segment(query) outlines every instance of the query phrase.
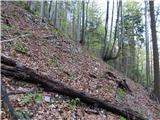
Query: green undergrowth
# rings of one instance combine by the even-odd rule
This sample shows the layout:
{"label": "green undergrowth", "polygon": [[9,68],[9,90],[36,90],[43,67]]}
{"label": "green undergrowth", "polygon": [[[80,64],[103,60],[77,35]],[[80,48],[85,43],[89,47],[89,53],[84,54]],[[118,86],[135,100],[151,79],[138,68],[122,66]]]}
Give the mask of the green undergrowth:
{"label": "green undergrowth", "polygon": [[127,120],[127,119],[121,116],[120,116],[119,120]]}
{"label": "green undergrowth", "polygon": [[75,109],[76,106],[80,105],[81,101],[80,102],[80,98],[76,98],[69,100],[68,104],[69,102],[69,108],[71,109]]}
{"label": "green undergrowth", "polygon": [[31,120],[31,117],[28,111],[24,110],[17,110],[16,109],[15,114],[18,118],[20,120]]}
{"label": "green undergrowth", "polygon": [[70,74],[69,76],[69,80],[75,80],[76,76],[75,74]]}
{"label": "green undergrowth", "polygon": [[51,56],[53,57],[48,58],[48,63],[49,65],[53,65],[58,67],[59,65],[58,58],[55,56]]}
{"label": "green undergrowth", "polygon": [[42,93],[40,92],[33,92],[35,93],[30,93],[25,95],[20,98],[20,104],[25,104],[31,102],[33,102],[38,103],[42,101]]}
{"label": "green undergrowth", "polygon": [[9,26],[5,24],[1,24],[1,30],[5,30],[8,31],[12,29],[14,27]]}
{"label": "green undergrowth", "polygon": [[120,88],[118,88],[116,93],[119,98],[124,98],[125,94],[125,93],[124,89]]}
{"label": "green undergrowth", "polygon": [[15,48],[16,51],[23,54],[27,54],[28,50],[27,46],[22,42],[20,41],[16,41]]}
{"label": "green undergrowth", "polygon": [[62,32],[57,29],[52,29],[53,36],[54,35],[57,37],[62,36]]}
{"label": "green undergrowth", "polygon": [[59,37],[63,37],[65,40],[74,41],[70,39],[72,39],[66,32],[62,32],[61,30],[56,29],[52,29],[52,32],[54,36]]}

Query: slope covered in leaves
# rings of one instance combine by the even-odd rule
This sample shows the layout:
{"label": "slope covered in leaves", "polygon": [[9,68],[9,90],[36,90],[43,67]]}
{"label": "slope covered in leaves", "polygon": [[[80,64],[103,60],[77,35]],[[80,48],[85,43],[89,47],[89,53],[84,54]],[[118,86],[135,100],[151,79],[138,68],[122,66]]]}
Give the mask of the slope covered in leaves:
{"label": "slope covered in leaves", "polygon": [[[125,77],[113,69],[108,65],[88,52],[77,43],[64,37],[63,33],[55,29],[51,24],[45,23],[40,24],[40,18],[31,14],[25,10],[21,7],[12,2],[2,2],[2,19],[1,23],[2,31],[1,40],[2,53],[13,58],[21,63],[25,64],[27,66],[32,68],[38,72],[50,76],[56,80],[59,81],[76,90],[82,91],[105,101],[110,101],[111,103],[115,103],[121,107],[128,107],[140,113],[146,117],[150,117],[155,120],[160,120],[160,106],[150,99],[148,94],[141,85],[138,84]],[[40,120],[44,119],[48,120],[59,119],[70,119],[75,120],[80,118],[87,120],[102,119],[115,120],[124,119],[120,116],[117,116],[102,109],[96,108],[96,106],[87,106],[79,101],[79,99],[71,99],[65,96],[60,95],[55,93],[45,92],[37,86],[26,83],[19,82],[10,78],[2,77],[2,81],[6,86],[9,93],[10,100],[19,117],[24,118],[29,118],[35,120],[39,119]],[[130,88],[133,93],[128,93],[118,87],[116,81],[120,81],[125,79]],[[8,117],[6,113],[4,113],[2,108],[2,119],[7,119]],[[12,93],[17,91],[29,91],[22,94]]]}

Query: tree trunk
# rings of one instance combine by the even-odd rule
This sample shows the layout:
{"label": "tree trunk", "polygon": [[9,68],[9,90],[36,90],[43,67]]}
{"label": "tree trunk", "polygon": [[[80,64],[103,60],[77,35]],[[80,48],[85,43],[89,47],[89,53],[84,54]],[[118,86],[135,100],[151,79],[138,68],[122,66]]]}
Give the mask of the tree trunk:
{"label": "tree trunk", "polygon": [[81,14],[79,6],[79,1],[76,2],[78,2],[77,5],[77,10],[78,8],[77,13],[77,23],[76,36],[78,42],[80,42],[80,27],[81,29],[80,25],[80,21],[81,15],[80,17]]}
{"label": "tree trunk", "polygon": [[85,26],[85,38],[87,42],[87,46],[89,46],[89,41],[88,40],[90,39],[87,39],[88,33],[87,34],[87,29],[88,25],[87,27],[88,23],[88,7],[89,1],[86,1],[86,8],[85,12],[86,10],[85,14],[86,13]]}
{"label": "tree trunk", "polygon": [[51,0],[49,6],[48,15],[48,19],[51,20],[51,12],[52,4],[52,0]]}
{"label": "tree trunk", "polygon": [[150,68],[149,55],[149,35],[148,30],[147,17],[147,12],[148,6],[147,8],[148,4],[147,6],[147,0],[145,0],[145,32],[146,46],[146,73],[147,85],[147,89],[148,91],[150,80]]}
{"label": "tree trunk", "polygon": [[11,120],[18,120],[17,115],[16,117],[15,112],[11,104],[10,103],[8,95],[5,87],[3,83],[2,82],[1,90],[1,94],[2,106],[4,107],[6,114],[8,113]]}
{"label": "tree trunk", "polygon": [[85,35],[84,28],[85,30],[84,26],[85,14],[85,4],[84,0],[82,2],[82,14],[83,12],[82,17],[82,33],[80,42],[83,46],[85,43]]}
{"label": "tree trunk", "polygon": [[106,52],[106,56],[105,56],[107,61],[108,57],[111,57],[109,55],[110,47],[112,39],[112,34],[113,22],[114,12],[114,8],[115,4],[114,6],[114,0],[113,1],[112,14],[111,21],[111,25],[109,37],[109,42],[107,46]]}
{"label": "tree trunk", "polygon": [[156,28],[156,24],[154,12],[154,1],[149,1],[150,6],[150,10],[151,24],[152,41],[153,45],[153,55],[154,71],[154,93],[157,97],[159,100],[160,102],[160,77],[159,73],[160,75],[159,66],[159,59],[158,46],[157,41]]}
{"label": "tree trunk", "polygon": [[41,9],[40,10],[41,22],[42,23],[44,15],[44,1],[41,1]]}
{"label": "tree trunk", "polygon": [[105,28],[104,42],[103,52],[102,55],[102,59],[105,60],[106,54],[106,48],[108,39],[107,35],[108,31],[108,26],[109,12],[109,0],[107,0],[107,8],[106,15]]}
{"label": "tree trunk", "polygon": [[[115,114],[123,116],[131,120],[147,120],[147,119],[143,117],[138,113],[132,110],[127,108],[123,108],[123,106],[119,107],[116,105],[112,104],[108,102],[105,102],[99,99],[93,97],[85,93],[78,91],[77,91],[66,86],[60,82],[54,80],[45,75],[36,73],[33,69],[27,67],[21,64],[19,64],[15,61],[11,59],[4,56],[1,56],[1,64],[2,62],[1,69],[2,76],[3,75],[14,78],[13,77],[19,80],[29,82],[29,83],[40,84],[44,89],[45,90],[53,92],[55,92],[72,97],[73,98],[77,98],[77,97],[83,102],[87,104],[92,105],[103,108]],[[9,65],[11,66],[8,66]]]}
{"label": "tree trunk", "polygon": [[54,18],[54,26],[57,27],[57,0],[55,4],[55,5]]}

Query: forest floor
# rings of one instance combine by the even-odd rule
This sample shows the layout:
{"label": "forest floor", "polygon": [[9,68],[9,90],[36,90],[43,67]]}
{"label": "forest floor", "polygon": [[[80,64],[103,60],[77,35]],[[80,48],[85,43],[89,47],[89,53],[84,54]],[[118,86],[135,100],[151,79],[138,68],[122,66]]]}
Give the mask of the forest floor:
{"label": "forest floor", "polygon": [[[52,77],[54,79],[61,82],[70,87],[76,90],[82,91],[87,93],[97,98],[117,104],[119,106],[127,107],[140,113],[146,117],[150,117],[154,120],[160,120],[160,105],[150,99],[148,94],[142,86],[125,77],[119,73],[101,60],[95,57],[79,44],[68,39],[64,37],[63,33],[57,30],[51,25],[44,23],[40,24],[40,18],[31,14],[26,10],[19,6],[10,2],[2,2],[1,21],[1,26],[2,30],[1,37],[1,50],[4,55],[14,58],[14,59],[39,72]],[[75,120],[79,119],[86,120],[126,120],[121,117],[106,111],[95,106],[89,106],[83,103],[81,103],[79,99],[72,99],[66,96],[61,95],[56,93],[46,92],[41,88],[35,85],[23,82],[20,82],[13,79],[2,76],[2,81],[5,85],[9,94],[9,98],[11,103],[15,110],[17,115],[22,119],[43,120]],[[130,88],[133,93],[128,93],[122,90],[117,88],[117,83],[114,81],[119,81],[125,79]],[[6,120],[9,119],[8,114],[6,114],[2,108],[1,114],[2,120]],[[29,91],[22,94],[18,94],[19,91]],[[12,41],[5,41],[10,40]]]}

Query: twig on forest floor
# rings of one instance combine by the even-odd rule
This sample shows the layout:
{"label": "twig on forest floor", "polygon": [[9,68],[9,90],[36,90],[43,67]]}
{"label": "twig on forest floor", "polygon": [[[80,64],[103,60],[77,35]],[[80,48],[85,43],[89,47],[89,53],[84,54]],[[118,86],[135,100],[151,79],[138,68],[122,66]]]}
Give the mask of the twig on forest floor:
{"label": "twig on forest floor", "polygon": [[23,34],[25,35],[21,35],[17,37],[10,39],[6,40],[2,40],[0,41],[1,43],[8,42],[16,40],[21,37],[26,37],[32,35],[30,34]]}
{"label": "twig on forest floor", "polygon": [[22,90],[12,91],[8,92],[8,95],[12,95],[21,94],[27,94],[32,92],[35,91],[35,88],[31,88],[33,89],[26,90]]}

